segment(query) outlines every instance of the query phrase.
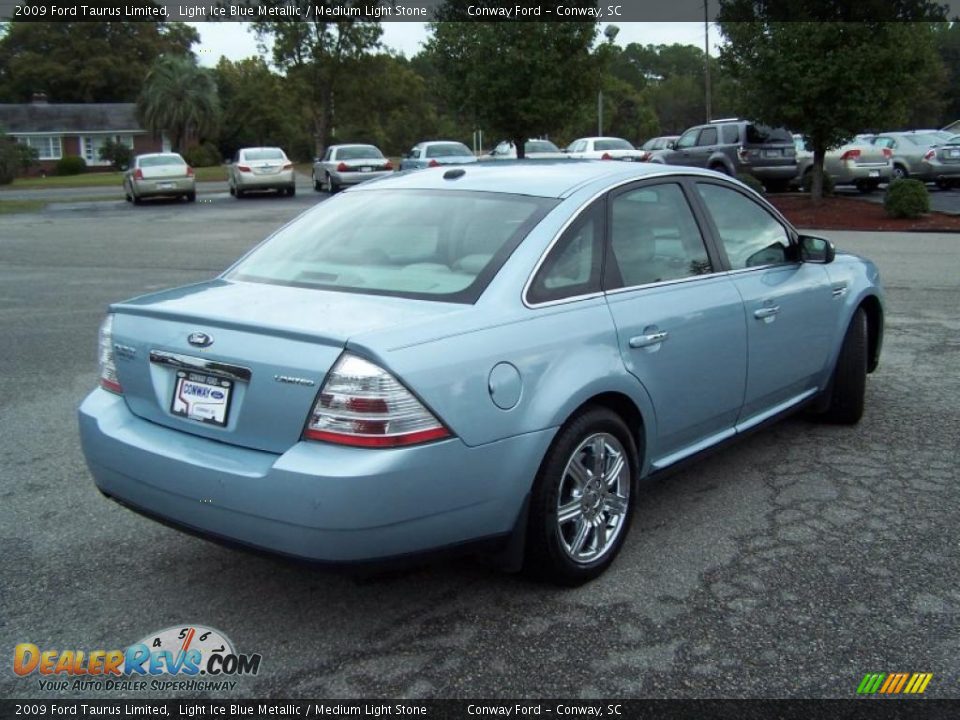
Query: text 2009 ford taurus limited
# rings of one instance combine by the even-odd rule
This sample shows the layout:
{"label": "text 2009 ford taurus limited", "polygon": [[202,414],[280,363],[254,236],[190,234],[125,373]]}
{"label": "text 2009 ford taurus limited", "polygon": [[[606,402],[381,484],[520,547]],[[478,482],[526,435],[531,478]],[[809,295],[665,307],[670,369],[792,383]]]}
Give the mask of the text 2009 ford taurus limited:
{"label": "text 2009 ford taurus limited", "polygon": [[83,450],[100,491],[143,514],[206,536],[318,561],[353,564],[481,543],[504,548],[509,558],[559,583],[576,584],[597,576],[611,563],[627,536],[639,480],[785,412],[807,405],[834,422],[856,423],[862,415],[866,375],[877,366],[882,337],[882,292],[876,266],[814,237],[802,236],[759,196],[729,177],[689,168],[566,160],[428,170],[364,184],[326,201],[282,228],[215,280],[113,304],[100,331],[100,383],[79,408]]}

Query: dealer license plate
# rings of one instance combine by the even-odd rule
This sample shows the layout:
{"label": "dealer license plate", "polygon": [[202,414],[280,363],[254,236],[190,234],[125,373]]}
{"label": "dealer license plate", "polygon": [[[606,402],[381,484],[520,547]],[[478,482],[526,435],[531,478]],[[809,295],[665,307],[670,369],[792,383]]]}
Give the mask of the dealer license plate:
{"label": "dealer license plate", "polygon": [[870,171],[869,172],[869,177],[873,178],[877,178],[881,175],[880,174],[879,170],[872,170]]}
{"label": "dealer license plate", "polygon": [[158,184],[158,188],[161,189],[171,189],[175,187],[175,183],[169,182],[162,182]]}
{"label": "dealer license plate", "polygon": [[171,412],[176,415],[197,421],[222,427],[226,425],[233,387],[233,381],[192,371],[179,370],[177,374],[171,406]]}
{"label": "dealer license plate", "polygon": [[360,168],[360,172],[366,173],[367,172],[371,172],[372,170],[372,168],[368,166],[366,166]]}
{"label": "dealer license plate", "polygon": [[960,158],[960,149],[951,149],[948,155],[952,158]]}

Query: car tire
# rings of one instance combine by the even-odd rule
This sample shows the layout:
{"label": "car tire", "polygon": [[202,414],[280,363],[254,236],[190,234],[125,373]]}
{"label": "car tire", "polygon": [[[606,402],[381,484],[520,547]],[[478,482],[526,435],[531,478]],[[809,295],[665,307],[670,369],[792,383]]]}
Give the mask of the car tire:
{"label": "car tire", "polygon": [[711,170],[727,176],[731,176],[731,172],[729,170],[724,164],[720,163],[715,163],[708,168]]}
{"label": "car tire", "polygon": [[319,192],[323,190],[321,182],[317,179],[315,171],[312,174],[312,180],[313,186],[315,191]]}
{"label": "car tire", "polygon": [[291,197],[294,197],[296,193],[296,189],[295,185],[290,187],[286,189],[286,194]]}
{"label": "car tire", "polygon": [[244,197],[245,193],[244,191],[239,188],[235,188],[234,196],[238,199],[242,199]]}
{"label": "car tire", "polygon": [[634,439],[623,420],[608,408],[594,407],[574,417],[562,427],[543,460],[533,487],[526,544],[525,569],[530,574],[559,585],[578,586],[600,575],[612,562],[623,545],[631,519],[636,475],[639,465]]}
{"label": "car tire", "polygon": [[338,185],[334,183],[330,174],[326,172],[324,183],[324,187],[323,189],[331,195],[336,193],[341,189]]}
{"label": "car tire", "polygon": [[136,194],[132,194],[132,201],[134,205],[141,205],[142,203],[142,199],[138,196]]}
{"label": "car tire", "polygon": [[868,354],[868,333],[866,311],[859,307],[854,314],[846,333],[828,389],[829,402],[821,416],[822,421],[839,424],[856,424],[861,418],[864,410]]}
{"label": "car tire", "polygon": [[891,182],[892,181],[900,179],[905,179],[909,178],[909,171],[902,165],[897,164],[893,166]]}
{"label": "car tire", "polygon": [[228,188],[229,193],[231,196],[235,196],[236,192],[235,188],[231,185]]}
{"label": "car tire", "polygon": [[935,183],[939,190],[950,190],[953,184],[950,180],[944,179],[937,179]]}
{"label": "car tire", "polygon": [[196,193],[197,192],[193,191],[189,193],[186,196],[187,201],[192,203],[196,201]]}

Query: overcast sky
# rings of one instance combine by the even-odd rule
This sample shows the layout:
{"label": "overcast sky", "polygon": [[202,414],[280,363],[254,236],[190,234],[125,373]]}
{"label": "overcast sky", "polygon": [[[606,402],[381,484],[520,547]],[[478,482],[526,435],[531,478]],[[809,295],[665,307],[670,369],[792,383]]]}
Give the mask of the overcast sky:
{"label": "overcast sky", "polygon": [[[195,49],[203,65],[213,67],[222,54],[231,60],[238,60],[258,54],[256,38],[249,28],[249,24],[237,22],[188,23],[197,29],[201,37],[201,43]],[[643,44],[694,44],[702,47],[704,40],[704,28],[702,23],[692,22],[623,22],[615,24],[621,29],[615,40],[616,45],[624,46],[632,42]],[[381,40],[383,45],[411,57],[416,54],[427,37],[426,24],[410,22],[386,22],[381,24],[384,31]],[[714,23],[710,24],[710,43],[712,54],[721,37]]]}

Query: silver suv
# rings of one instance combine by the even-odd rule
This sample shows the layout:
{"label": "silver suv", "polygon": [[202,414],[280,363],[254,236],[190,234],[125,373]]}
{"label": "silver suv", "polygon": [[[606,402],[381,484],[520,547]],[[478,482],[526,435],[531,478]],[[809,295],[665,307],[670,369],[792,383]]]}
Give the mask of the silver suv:
{"label": "silver suv", "polygon": [[671,149],[655,153],[650,161],[673,165],[683,165],[710,169],[734,176],[743,173],[753,175],[769,189],[785,189],[797,173],[796,152],[792,136],[789,131],[743,120],[727,119],[714,121],[688,129],[676,140]]}

